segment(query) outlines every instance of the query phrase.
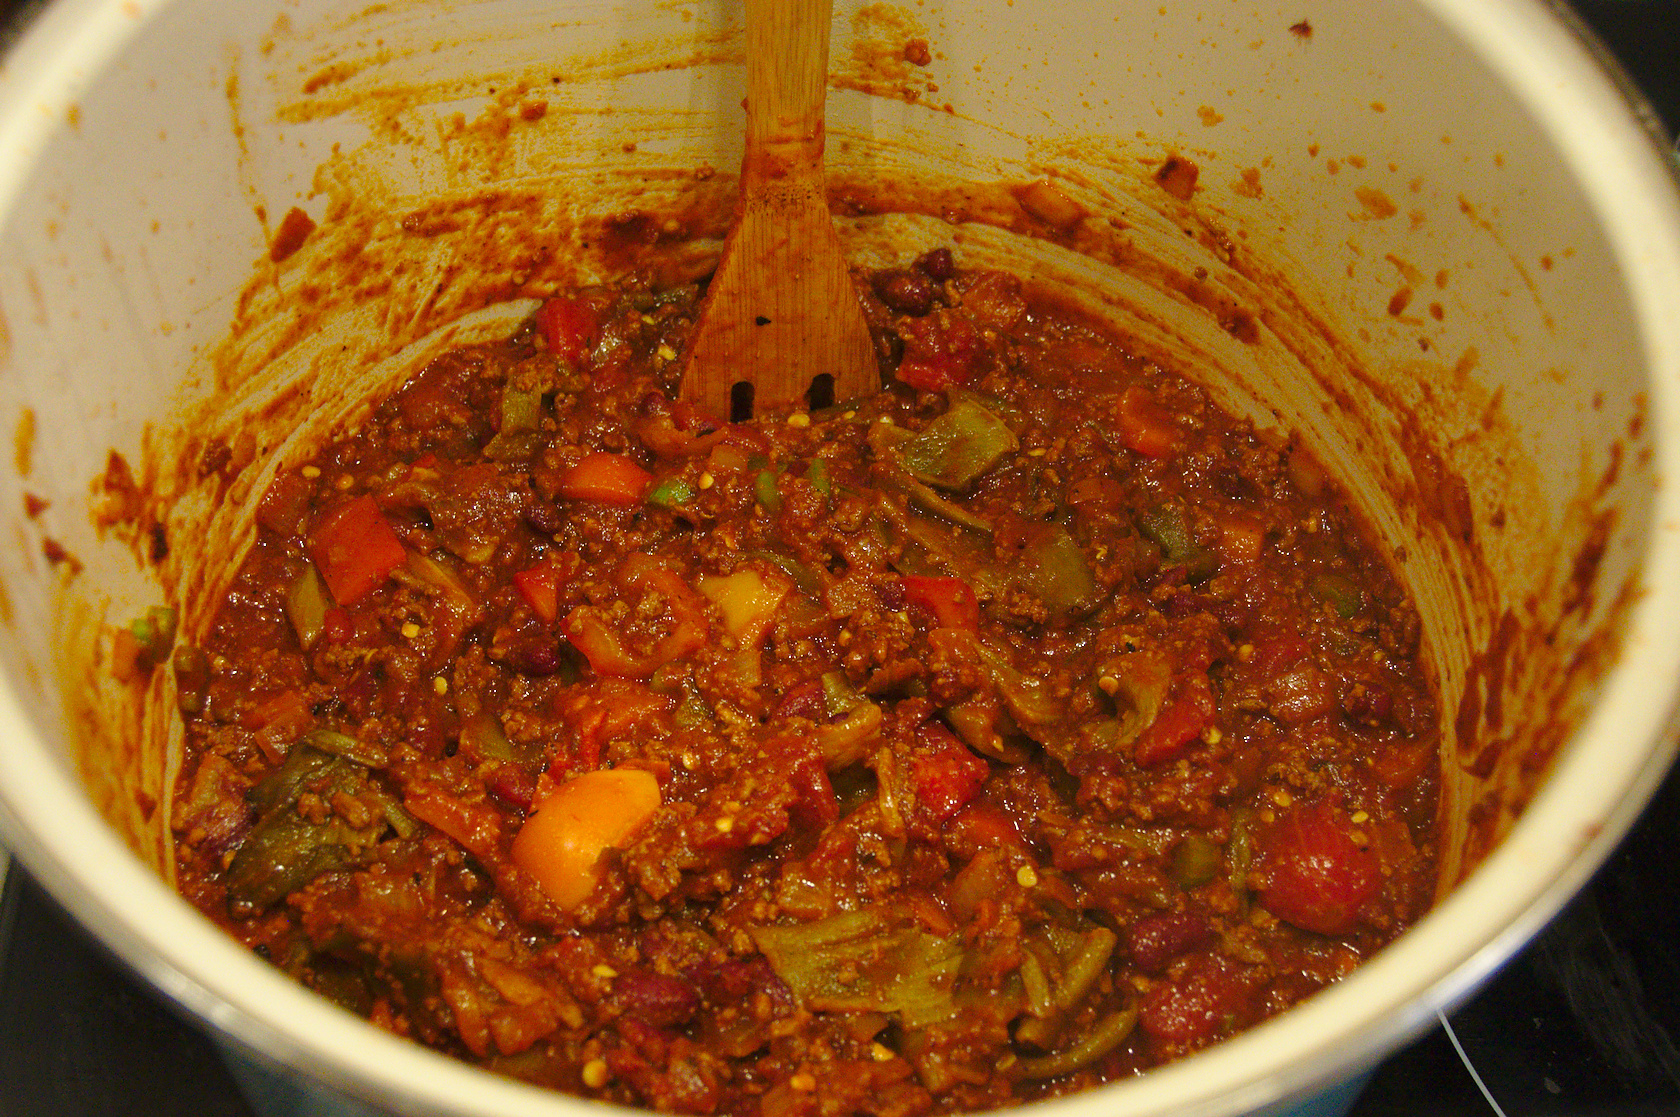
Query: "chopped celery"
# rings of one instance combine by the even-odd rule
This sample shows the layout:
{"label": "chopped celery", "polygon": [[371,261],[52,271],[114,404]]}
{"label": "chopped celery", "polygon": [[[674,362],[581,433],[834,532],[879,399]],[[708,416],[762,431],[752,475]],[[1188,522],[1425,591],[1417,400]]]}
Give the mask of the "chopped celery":
{"label": "chopped celery", "polygon": [[969,511],[961,505],[942,496],[926,485],[907,475],[903,475],[900,482],[912,504],[923,510],[957,525],[988,534],[994,530],[991,522]]}
{"label": "chopped celery", "polygon": [[1219,561],[1217,554],[1197,541],[1185,509],[1177,504],[1165,504],[1147,513],[1140,519],[1139,526],[1144,535],[1161,547],[1168,564],[1183,566],[1189,579],[1193,582],[1203,581],[1217,572]]}
{"label": "chopped celery", "polygon": [[773,469],[763,467],[756,475],[754,481],[754,493],[757,503],[772,514],[778,513],[782,506],[782,500],[777,485],[777,475]]}
{"label": "chopped celery", "polygon": [[390,762],[385,749],[378,745],[360,740],[350,735],[328,729],[314,729],[304,734],[301,743],[329,754],[342,757],[368,768],[383,768]]}
{"label": "chopped celery", "polygon": [[808,467],[807,478],[815,489],[826,498],[830,498],[832,494],[832,484],[830,480],[826,464],[822,458],[818,457],[812,459]]}
{"label": "chopped celery", "polygon": [[1232,813],[1230,828],[1230,838],[1225,850],[1226,866],[1232,888],[1243,900],[1245,909],[1248,887],[1248,877],[1254,861],[1254,813],[1252,808],[1236,808]]}
{"label": "chopped celery", "polygon": [[462,631],[477,623],[482,615],[482,607],[459,574],[443,562],[416,551],[408,551],[406,567],[393,572],[398,579],[436,597],[451,620]]}
{"label": "chopped celery", "polygon": [[485,456],[492,460],[503,461],[522,460],[531,456],[542,446],[539,431],[541,421],[542,393],[540,388],[521,387],[511,381],[503,388],[500,413],[501,422],[497,433],[484,448]]}
{"label": "chopped celery", "polygon": [[918,434],[898,447],[901,460],[915,477],[928,484],[950,490],[961,490],[995,466],[1003,457],[1019,448],[1017,437],[1002,420],[969,393],[952,391],[947,411],[933,420]]}
{"label": "chopped celery", "polygon": [[1038,739],[1044,728],[1062,721],[1063,705],[1055,699],[1041,681],[1019,672],[1004,654],[979,638],[973,638],[978,656],[1009,713],[1026,733]]}
{"label": "chopped celery", "polygon": [[310,562],[288,589],[286,597],[286,611],[301,644],[306,651],[313,649],[324,628],[326,616],[331,604],[325,585],[316,567]]}
{"label": "chopped celery", "polygon": [[771,551],[754,551],[748,553],[747,557],[764,561],[776,567],[789,576],[801,593],[813,598],[820,598],[822,593],[822,583],[814,569],[810,566],[794,558]]}
{"label": "chopped celery", "polygon": [[711,708],[697,690],[685,687],[683,698],[673,715],[673,723],[678,729],[689,730],[709,730],[716,727],[716,719]]}
{"label": "chopped celery", "polygon": [[902,1028],[921,1028],[953,1018],[958,1008],[952,990],[964,956],[959,937],[940,938],[913,926],[894,926],[876,909],[862,909],[803,924],[749,927],[749,933],[776,973],[810,1010],[895,1013]]}
{"label": "chopped celery", "polygon": [[1364,603],[1364,594],[1356,584],[1345,576],[1320,572],[1310,579],[1307,586],[1309,592],[1314,599],[1330,607],[1342,619],[1351,619],[1359,613]]}
{"label": "chopped celery", "polygon": [[463,721],[459,735],[459,745],[469,755],[479,759],[492,759],[504,761],[513,761],[517,759],[515,747],[506,735],[499,719],[488,711],[481,710]]}
{"label": "chopped celery", "polygon": [[543,437],[538,431],[519,431],[511,433],[504,432],[496,435],[485,445],[483,453],[487,459],[500,462],[521,462],[530,459],[542,449]]}
{"label": "chopped celery", "polygon": [[863,700],[843,717],[817,729],[815,736],[817,750],[831,771],[843,769],[861,760],[880,739],[884,718],[881,708],[873,702]]}
{"label": "chopped celery", "polygon": [[942,712],[945,721],[963,742],[980,754],[1014,766],[1024,763],[1031,757],[1027,749],[1006,739],[999,731],[997,725],[999,713],[993,701],[971,698],[944,708]]}
{"label": "chopped celery", "polygon": [[[321,751],[311,741],[312,733],[293,746],[282,765],[246,795],[261,817],[242,842],[223,878],[231,900],[256,909],[266,908],[326,872],[359,863],[388,829],[410,836],[419,828],[398,803],[371,781],[365,768],[343,756]],[[305,791],[312,793],[324,804],[330,804],[341,794],[358,800],[378,814],[363,827],[353,827],[335,811],[316,821],[296,808]],[[321,735],[316,741],[333,744],[343,743]]]}
{"label": "chopped celery", "polygon": [[1059,1077],[1087,1066],[1118,1048],[1130,1035],[1136,1025],[1139,1013],[1136,1007],[1128,1007],[1103,1017],[1084,1033],[1076,1043],[1063,1051],[1040,1057],[1020,1059],[1016,1065],[1019,1075],[1029,1079],[1043,1079]]}
{"label": "chopped celery", "polygon": [[820,680],[827,714],[832,719],[849,713],[858,707],[867,704],[869,700],[856,690],[842,671],[832,671],[821,675]]}
{"label": "chopped celery", "polygon": [[504,433],[535,430],[540,426],[542,393],[539,389],[521,388],[510,382],[504,387],[501,402],[501,422],[500,431]]}
{"label": "chopped celery", "polygon": [[681,477],[669,477],[659,482],[647,493],[645,500],[650,504],[661,507],[672,508],[691,502],[697,496],[694,487]]}
{"label": "chopped celery", "polygon": [[1188,889],[1204,884],[1213,879],[1219,869],[1222,856],[1221,848],[1199,834],[1190,833],[1174,847],[1168,869],[1169,876],[1180,888]]}
{"label": "chopped celery", "polygon": [[1019,583],[1057,613],[1094,606],[1099,588],[1081,549],[1068,531],[1059,525],[1051,525],[1024,554],[1025,564]]}
{"label": "chopped celery", "polygon": [[1057,986],[1054,999],[1055,1007],[1064,1012],[1074,1009],[1095,984],[1099,976],[1104,972],[1118,942],[1118,936],[1106,927],[1095,925],[1089,928],[1065,959],[1062,979]]}
{"label": "chopped celery", "polygon": [[1113,657],[1099,664],[1094,674],[1096,688],[1112,698],[1118,719],[1119,739],[1116,743],[1133,741],[1156,720],[1167,698],[1172,678],[1171,666],[1163,656],[1153,651],[1145,650]]}

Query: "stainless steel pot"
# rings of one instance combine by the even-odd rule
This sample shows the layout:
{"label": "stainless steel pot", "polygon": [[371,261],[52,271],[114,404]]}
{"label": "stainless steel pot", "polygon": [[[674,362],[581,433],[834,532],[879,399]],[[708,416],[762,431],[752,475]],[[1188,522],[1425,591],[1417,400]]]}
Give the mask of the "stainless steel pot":
{"label": "stainless steel pot", "polygon": [[[888,261],[953,238],[965,260],[1022,268],[1108,315],[1149,353],[1194,372],[1231,408],[1305,437],[1357,497],[1419,602],[1443,704],[1443,884],[1435,913],[1346,981],[1264,1026],[1175,1066],[1043,1109],[1215,1115],[1266,1111],[1359,1071],[1468,991],[1560,906],[1616,841],[1669,763],[1680,656],[1680,411],[1680,211],[1669,161],[1593,54],[1547,6],[1524,0],[1327,0],[1310,11],[1226,0],[1186,6],[930,2],[838,6],[829,151],[848,245],[860,260]],[[13,468],[0,477],[0,514],[15,544],[0,555],[0,825],[6,843],[76,916],[153,983],[258,1057],[362,1100],[411,1114],[584,1113],[583,1103],[497,1079],[395,1039],[311,996],[224,938],[171,892],[168,789],[178,741],[167,671],[137,687],[109,672],[111,627],[160,601],[179,605],[185,633],[200,632],[250,534],[250,498],[265,479],[439,347],[506,326],[527,304],[490,304],[531,281],[609,273],[630,257],[677,274],[705,268],[726,217],[741,88],[739,13],[722,2],[393,4],[59,0],[11,50],[0,78],[0,418],[14,429]],[[1050,177],[1079,214],[1038,214],[1010,187]],[[316,225],[295,253],[270,252],[276,229],[294,207]],[[1156,176],[1169,157],[1195,166],[1194,189]],[[198,468],[217,439],[230,453],[222,471]],[[679,215],[655,228],[630,212]]]}

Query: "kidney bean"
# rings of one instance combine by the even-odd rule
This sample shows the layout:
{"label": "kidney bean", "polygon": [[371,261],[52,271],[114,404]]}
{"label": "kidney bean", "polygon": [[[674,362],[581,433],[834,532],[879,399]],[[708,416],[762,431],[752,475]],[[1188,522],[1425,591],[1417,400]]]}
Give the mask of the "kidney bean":
{"label": "kidney bean", "polygon": [[731,1006],[740,1004],[759,991],[764,992],[780,1014],[793,1008],[792,993],[771,968],[767,959],[760,955],[747,960],[731,959],[718,964],[698,967],[689,971],[687,976],[704,992],[706,999],[714,1005]]}
{"label": "kidney bean", "polygon": [[914,266],[935,281],[943,282],[954,277],[956,272],[953,254],[948,247],[940,247],[931,250],[917,259]]}
{"label": "kidney bean", "polygon": [[820,679],[811,679],[786,691],[775,708],[773,716],[777,718],[803,717],[820,725],[829,719]]}
{"label": "kidney bean", "polygon": [[525,633],[506,649],[506,662],[522,674],[532,676],[543,676],[552,675],[562,667],[563,659],[558,641],[545,630],[540,629]]}
{"label": "kidney bean", "polygon": [[915,271],[890,271],[878,275],[874,282],[876,293],[891,310],[921,318],[932,311],[934,297],[934,285],[926,274]]}
{"label": "kidney bean", "polygon": [[1203,948],[1212,941],[1212,927],[1204,916],[1187,912],[1164,912],[1146,916],[1134,923],[1129,931],[1128,943],[1134,964],[1147,973],[1161,973],[1173,959],[1191,951]]}
{"label": "kidney bean", "polygon": [[530,807],[535,791],[535,778],[518,765],[511,763],[501,763],[486,779],[486,788],[493,797],[506,806],[524,810]]}
{"label": "kidney bean", "polygon": [[613,985],[613,998],[625,1014],[656,1028],[676,1026],[688,1023],[699,1009],[701,995],[695,985],[684,979],[643,970],[630,970],[619,974]]}
{"label": "kidney bean", "polygon": [[562,530],[566,523],[558,507],[552,502],[540,499],[532,499],[523,511],[523,519],[534,530],[543,535],[552,535]]}

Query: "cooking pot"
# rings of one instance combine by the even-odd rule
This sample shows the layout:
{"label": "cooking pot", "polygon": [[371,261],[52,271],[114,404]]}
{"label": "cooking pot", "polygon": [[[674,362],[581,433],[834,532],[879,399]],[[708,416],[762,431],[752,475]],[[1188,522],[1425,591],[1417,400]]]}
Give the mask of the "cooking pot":
{"label": "cooking pot", "polygon": [[[1213,1115],[1273,1111],[1357,1074],[1472,989],[1568,898],[1623,833],[1670,761],[1680,660],[1680,412],[1680,209],[1669,162],[1637,105],[1563,15],[1529,0],[1232,0],[1176,5],[968,0],[841,3],[834,14],[828,159],[836,220],[855,260],[884,264],[948,242],[967,265],[1008,266],[1114,322],[1142,353],[1198,378],[1230,409],[1305,441],[1351,494],[1418,604],[1441,708],[1440,891],[1434,912],[1347,979],[1267,1024],[1172,1066],[1041,1109]],[[183,639],[201,635],[252,532],[253,493],[441,348],[505,330],[554,286],[645,268],[672,280],[705,273],[729,219],[743,82],[740,10],[720,0],[345,3],[332,0],[56,0],[10,50],[0,80],[0,421],[13,431],[12,468],[0,471],[0,665],[0,835],[36,877],[119,956],[246,1055],[347,1098],[408,1114],[582,1114],[583,1103],[497,1078],[390,1036],[313,996],[223,936],[170,889],[169,787],[181,740],[169,670],[124,679],[112,669],[112,631],[157,605],[176,609]]]}

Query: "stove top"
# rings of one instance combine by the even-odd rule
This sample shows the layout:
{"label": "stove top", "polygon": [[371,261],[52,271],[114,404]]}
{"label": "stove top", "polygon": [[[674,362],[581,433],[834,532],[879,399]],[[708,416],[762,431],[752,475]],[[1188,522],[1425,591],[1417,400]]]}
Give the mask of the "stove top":
{"label": "stove top", "polygon": [[[1437,1027],[1379,1066],[1349,1117],[1669,1117],[1680,1111],[1680,876],[1673,873],[1674,835],[1680,832],[1680,776],[1669,776],[1640,822],[1580,896],[1472,999]],[[25,874],[13,867],[0,901],[0,1117],[255,1117],[210,1042],[90,941]],[[1654,104],[1671,134],[1680,129],[1680,0],[1576,0],[1571,4],[1600,35]],[[18,0],[0,0],[0,25],[16,19]]]}

